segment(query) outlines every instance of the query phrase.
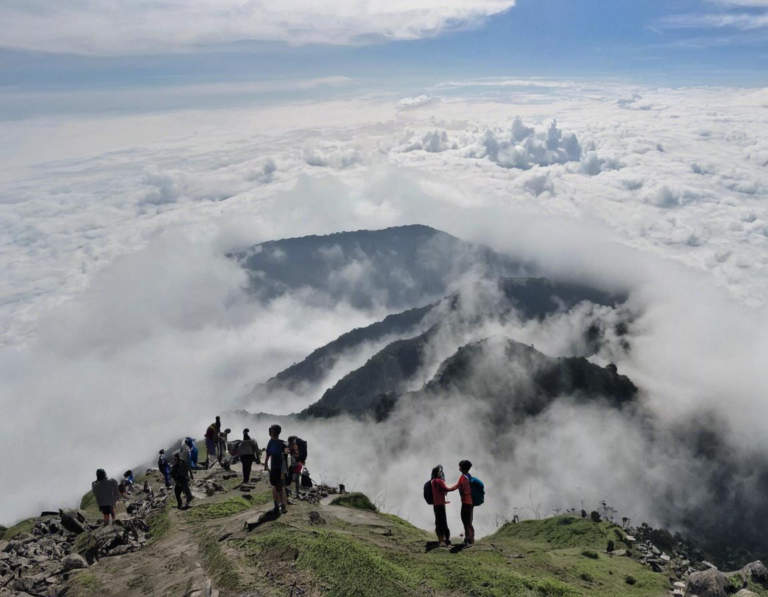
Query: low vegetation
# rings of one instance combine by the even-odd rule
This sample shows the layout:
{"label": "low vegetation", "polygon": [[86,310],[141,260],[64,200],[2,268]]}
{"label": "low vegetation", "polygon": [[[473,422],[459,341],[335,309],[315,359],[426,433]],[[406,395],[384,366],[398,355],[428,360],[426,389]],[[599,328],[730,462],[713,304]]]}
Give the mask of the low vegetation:
{"label": "low vegetation", "polygon": [[247,510],[252,507],[252,501],[240,496],[235,496],[219,502],[201,504],[193,508],[187,512],[185,517],[188,522],[194,523],[198,523],[231,516]]}
{"label": "low vegetation", "polygon": [[377,508],[370,500],[367,496],[361,493],[349,493],[335,498],[331,503],[332,505],[341,506],[376,512]]}

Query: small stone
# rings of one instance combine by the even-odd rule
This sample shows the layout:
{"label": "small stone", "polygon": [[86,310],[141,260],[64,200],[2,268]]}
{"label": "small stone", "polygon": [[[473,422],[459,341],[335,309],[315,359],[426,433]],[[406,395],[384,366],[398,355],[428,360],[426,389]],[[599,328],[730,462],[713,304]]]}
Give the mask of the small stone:
{"label": "small stone", "polygon": [[88,563],[83,557],[78,554],[69,554],[63,558],[62,563],[64,567],[65,571],[69,571],[77,569],[83,569],[88,568]]}

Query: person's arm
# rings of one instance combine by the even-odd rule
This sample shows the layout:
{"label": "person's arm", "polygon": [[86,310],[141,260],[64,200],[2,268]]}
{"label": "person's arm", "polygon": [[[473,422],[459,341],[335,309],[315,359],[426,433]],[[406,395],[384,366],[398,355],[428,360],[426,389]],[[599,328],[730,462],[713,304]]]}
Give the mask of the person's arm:
{"label": "person's arm", "polygon": [[460,477],[459,481],[454,485],[450,487],[447,487],[446,491],[450,492],[454,491],[459,488],[461,484],[461,479],[464,477]]}
{"label": "person's arm", "polygon": [[269,452],[269,451],[268,447],[267,449],[264,462],[264,469],[267,470],[268,470],[268,464],[271,456]]}

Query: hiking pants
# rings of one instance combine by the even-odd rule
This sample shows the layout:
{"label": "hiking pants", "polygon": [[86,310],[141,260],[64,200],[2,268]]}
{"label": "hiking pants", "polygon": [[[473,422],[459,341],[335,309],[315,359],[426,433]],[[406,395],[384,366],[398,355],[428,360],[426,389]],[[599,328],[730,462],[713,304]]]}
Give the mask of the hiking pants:
{"label": "hiking pants", "polygon": [[189,485],[189,479],[182,479],[180,480],[176,480],[174,491],[178,506],[180,509],[182,506],[181,495],[184,494],[188,503],[192,498],[192,496]]}
{"label": "hiking pants", "polygon": [[474,543],[475,533],[473,525],[473,512],[474,506],[471,504],[466,504],[462,503],[461,508],[461,519],[464,526],[465,543]]}
{"label": "hiking pants", "polygon": [[446,541],[450,541],[450,531],[448,527],[446,509],[446,505],[434,505],[435,523],[435,531],[439,540],[441,538]]}
{"label": "hiking pants", "polygon": [[172,484],[170,473],[170,467],[166,466],[162,471],[162,473],[164,477],[166,487],[170,487]]}
{"label": "hiking pants", "polygon": [[255,459],[255,455],[243,455],[241,456],[243,475],[243,482],[248,483],[250,479],[251,469]]}

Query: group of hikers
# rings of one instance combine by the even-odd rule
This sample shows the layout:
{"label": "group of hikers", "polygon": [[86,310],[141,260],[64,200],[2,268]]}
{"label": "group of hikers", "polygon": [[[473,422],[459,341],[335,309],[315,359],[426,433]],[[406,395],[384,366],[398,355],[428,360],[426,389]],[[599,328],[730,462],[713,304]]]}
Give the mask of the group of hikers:
{"label": "group of hikers", "polygon": [[460,477],[456,484],[448,486],[445,480],[445,474],[442,464],[433,468],[430,481],[424,485],[424,497],[426,502],[434,507],[435,527],[439,547],[446,547],[452,545],[450,531],[448,526],[446,506],[450,503],[446,499],[448,493],[458,489],[461,502],[460,516],[464,529],[464,548],[473,547],[475,541],[474,518],[474,508],[483,504],[485,492],[483,482],[469,474],[473,464],[467,460],[462,460],[459,464]]}
{"label": "group of hikers", "polygon": [[[203,466],[198,466],[198,451],[194,439],[188,437],[182,441],[180,449],[174,453],[172,463],[167,460],[164,449],[159,451],[158,469],[164,477],[166,488],[173,487],[178,509],[188,508],[194,497],[189,486],[196,468],[210,468],[212,458],[226,468],[238,461],[242,463],[243,485],[250,482],[253,463],[261,464],[261,451],[256,441],[251,438],[249,429],[243,429],[243,439],[229,442],[230,429],[221,430],[221,421],[218,415],[215,421],[207,428],[205,436],[206,460]],[[483,482],[471,475],[472,462],[463,459],[459,464],[460,477],[453,486],[446,484],[443,466],[438,465],[432,469],[431,478],[424,486],[424,500],[433,507],[438,546],[444,547],[452,545],[447,513],[448,493],[458,490],[461,504],[460,515],[464,530],[464,548],[472,547],[475,541],[474,508],[483,504],[485,493]],[[264,470],[269,472],[275,514],[286,513],[288,506],[294,503],[288,500],[289,487],[294,484],[295,496],[299,496],[301,487],[311,488],[313,483],[306,468],[307,442],[296,436],[289,436],[287,443],[281,439],[282,427],[274,423],[269,428],[269,440],[265,450]],[[122,483],[109,479],[103,469],[99,469],[93,487],[93,493],[106,524],[115,519],[115,511],[118,500],[131,494],[134,483],[133,472],[127,470]],[[145,481],[145,491],[151,491]],[[182,495],[186,500],[182,505]]]}
{"label": "group of hikers", "polygon": [[[170,463],[164,449],[160,449],[157,463],[158,469],[163,476],[166,488],[173,488],[179,510],[188,508],[194,497],[190,488],[190,481],[194,479],[194,471],[201,468],[208,469],[217,461],[223,468],[229,469],[231,464],[242,462],[243,485],[249,483],[254,462],[260,465],[262,452],[247,428],[243,430],[243,439],[229,442],[230,429],[221,430],[221,416],[216,416],[215,420],[205,431],[206,460],[204,464],[198,464],[198,450],[195,440],[189,436],[182,441],[180,449],[174,453]],[[302,487],[311,489],[313,482],[305,466],[307,457],[307,442],[296,436],[289,437],[287,443],[280,439],[282,431],[280,424],[269,427],[269,436],[263,468],[268,472],[273,495],[275,513],[285,513],[292,502],[288,500],[288,489],[293,483],[296,497]],[[114,521],[118,501],[131,495],[134,479],[132,470],[126,471],[122,482],[118,483],[115,479],[109,479],[103,469],[99,469],[92,490],[98,506],[104,517],[104,524]],[[149,491],[148,485],[145,481],[145,491]],[[186,499],[182,505],[182,496]]]}

